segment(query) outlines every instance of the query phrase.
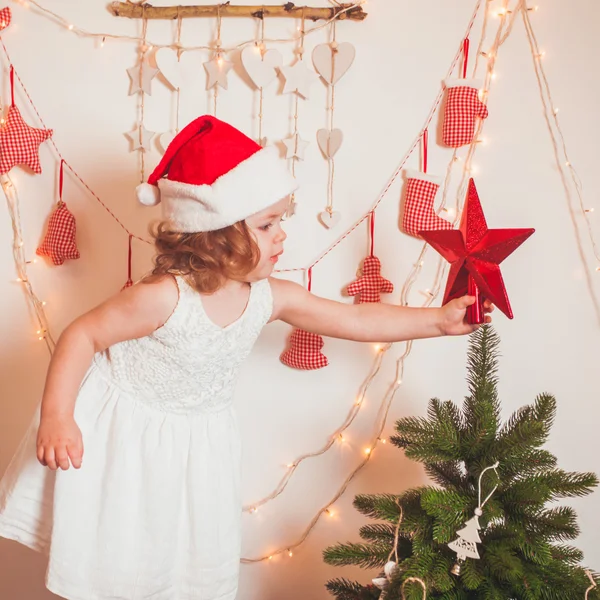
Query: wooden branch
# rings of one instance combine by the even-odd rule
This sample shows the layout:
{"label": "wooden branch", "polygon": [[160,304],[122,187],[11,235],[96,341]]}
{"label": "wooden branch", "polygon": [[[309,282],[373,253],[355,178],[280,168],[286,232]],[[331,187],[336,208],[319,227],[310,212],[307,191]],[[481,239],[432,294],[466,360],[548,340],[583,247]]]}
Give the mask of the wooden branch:
{"label": "wooden branch", "polygon": [[[341,20],[347,19],[361,21],[365,19],[367,15],[360,6],[354,6],[350,4],[323,8],[299,7],[290,2],[283,5],[233,6],[228,2],[218,5],[174,6],[163,7],[159,6],[153,6],[147,3],[120,2],[116,1],[111,3],[109,9],[114,16],[132,18],[161,19],[172,19],[196,17],[215,17],[219,14],[223,17],[252,17],[256,18],[273,17],[290,17],[300,19],[304,16],[305,19],[315,21],[337,18]],[[343,11],[352,6],[349,10]]]}

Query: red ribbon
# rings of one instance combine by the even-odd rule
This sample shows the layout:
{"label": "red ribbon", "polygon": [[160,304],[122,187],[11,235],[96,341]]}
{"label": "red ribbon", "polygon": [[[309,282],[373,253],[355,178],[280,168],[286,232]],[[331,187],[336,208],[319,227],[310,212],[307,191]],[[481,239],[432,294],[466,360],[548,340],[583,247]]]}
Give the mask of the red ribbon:
{"label": "red ribbon", "polygon": [[10,74],[11,94],[11,102],[14,107],[15,102],[14,99],[14,68],[11,64],[10,70]]}
{"label": "red ribbon", "polygon": [[463,43],[463,79],[466,78],[467,74],[469,47],[470,43],[469,38],[465,38],[464,42]]}
{"label": "red ribbon", "polygon": [[428,161],[428,129],[425,129],[423,133],[422,140],[422,147],[423,167],[423,173],[427,173]]}
{"label": "red ribbon", "polygon": [[64,159],[61,159],[60,167],[59,180],[59,196],[61,203],[63,200],[63,185],[64,173],[63,166],[65,162]]}
{"label": "red ribbon", "polygon": [[373,210],[370,214],[370,257],[374,256],[374,237],[375,217],[375,213]]}
{"label": "red ribbon", "polygon": [[307,288],[310,293],[312,286],[312,267],[310,267],[307,272]]}

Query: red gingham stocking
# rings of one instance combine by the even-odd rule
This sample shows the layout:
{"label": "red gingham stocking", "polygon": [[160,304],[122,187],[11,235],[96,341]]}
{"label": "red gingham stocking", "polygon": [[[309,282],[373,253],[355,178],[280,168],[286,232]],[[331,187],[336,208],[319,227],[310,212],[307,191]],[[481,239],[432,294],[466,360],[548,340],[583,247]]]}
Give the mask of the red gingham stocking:
{"label": "red gingham stocking", "polygon": [[443,126],[443,143],[447,146],[456,148],[472,142],[475,130],[476,118],[484,119],[488,117],[488,109],[479,99],[478,94],[479,86],[477,81],[470,79],[453,79],[444,81],[447,89],[447,98]]}
{"label": "red gingham stocking", "polygon": [[392,293],[394,289],[392,283],[381,276],[381,264],[379,259],[374,256],[370,256],[364,259],[361,277],[348,286],[347,291],[348,295],[353,296],[358,296],[358,303],[376,303],[381,301],[381,293]]}
{"label": "red gingham stocking", "polygon": [[299,329],[295,329],[290,336],[290,347],[281,355],[280,359],[282,363],[292,368],[304,370],[313,370],[322,368],[328,365],[328,358],[320,352],[324,344],[322,337],[316,334]]}
{"label": "red gingham stocking", "polygon": [[36,251],[37,255],[50,257],[55,265],[62,265],[66,259],[77,259],[81,257],[75,241],[76,225],[75,218],[69,210],[64,202],[60,201],[56,207],[50,218],[46,235],[42,243]]}
{"label": "red gingham stocking", "polygon": [[434,203],[442,178],[415,171],[407,171],[407,181],[402,224],[403,231],[410,235],[419,236],[420,231],[442,230],[453,229],[452,224],[438,216],[434,209]]}

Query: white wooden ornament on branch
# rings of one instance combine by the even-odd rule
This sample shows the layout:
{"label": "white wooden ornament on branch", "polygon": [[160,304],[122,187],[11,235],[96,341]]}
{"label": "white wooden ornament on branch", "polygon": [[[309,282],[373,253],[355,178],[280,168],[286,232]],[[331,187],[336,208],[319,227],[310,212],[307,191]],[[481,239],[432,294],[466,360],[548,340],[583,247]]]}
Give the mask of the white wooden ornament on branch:
{"label": "white wooden ornament on branch", "polygon": [[319,213],[319,219],[323,225],[329,229],[333,228],[340,222],[341,218],[341,214],[336,211],[332,211],[326,210]]}
{"label": "white wooden ornament on branch", "polygon": [[317,139],[318,145],[324,157],[328,159],[334,156],[340,148],[343,141],[343,132],[338,128],[332,130],[326,129],[319,129],[317,132]]}
{"label": "white wooden ornament on branch", "polygon": [[176,51],[170,48],[160,48],[155,55],[155,60],[158,68],[169,84],[176,90],[181,89],[183,81],[182,72],[182,66]]}
{"label": "white wooden ornament on branch", "polygon": [[283,58],[278,50],[271,49],[261,53],[260,49],[256,46],[248,46],[241,51],[241,62],[249,77],[257,88],[263,89],[270,85],[277,77],[277,71],[283,66]]}
{"label": "white wooden ornament on branch", "polygon": [[335,85],[343,76],[348,70],[354,61],[356,52],[353,45],[347,42],[343,42],[338,44],[334,43],[330,44],[320,44],[315,47],[312,54],[313,65],[324,81],[330,85]]}

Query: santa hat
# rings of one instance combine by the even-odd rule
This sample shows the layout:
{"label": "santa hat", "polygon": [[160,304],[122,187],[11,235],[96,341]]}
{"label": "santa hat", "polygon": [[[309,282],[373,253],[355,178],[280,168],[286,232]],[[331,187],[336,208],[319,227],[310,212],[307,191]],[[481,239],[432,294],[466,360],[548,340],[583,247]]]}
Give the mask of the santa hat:
{"label": "santa hat", "polygon": [[296,181],[274,147],[264,148],[232,126],[211,116],[201,116],[189,124],[173,139],[160,162],[148,179],[148,183],[143,183],[136,188],[138,200],[147,206],[162,204],[163,216],[175,231],[188,232],[212,231],[226,227],[243,220],[277,202],[297,189]]}

